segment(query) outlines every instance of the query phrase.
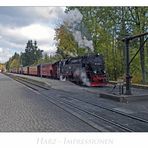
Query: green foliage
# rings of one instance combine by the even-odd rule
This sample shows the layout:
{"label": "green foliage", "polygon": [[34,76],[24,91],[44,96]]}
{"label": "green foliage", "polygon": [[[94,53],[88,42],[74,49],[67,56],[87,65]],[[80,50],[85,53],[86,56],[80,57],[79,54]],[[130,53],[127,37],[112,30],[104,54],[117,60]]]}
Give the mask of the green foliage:
{"label": "green foliage", "polygon": [[38,48],[36,40],[33,44],[32,41],[33,40],[29,40],[27,43],[27,45],[24,53],[21,53],[21,61],[23,66],[31,65],[38,62],[42,57],[42,53],[43,51],[39,49]]}
{"label": "green foliage", "polygon": [[14,68],[18,68],[17,69],[21,66],[24,66],[36,64],[42,59],[42,53],[43,51],[39,49],[38,49],[36,40],[33,45],[32,40],[29,40],[27,43],[27,45],[24,53],[21,53],[20,55],[17,53],[14,54],[6,63],[6,69],[9,71]]}
{"label": "green foliage", "polygon": [[78,46],[74,39],[74,38],[71,33],[67,28],[66,24],[65,24],[63,25],[62,25],[54,31],[56,31],[56,34],[55,39],[58,43],[58,45],[57,54],[61,55],[64,59],[65,58],[69,56],[77,56],[78,54]]}
{"label": "green foliage", "polygon": [[6,64],[6,68],[8,71],[14,68],[17,68],[17,70],[20,66],[20,55],[16,53],[7,61],[9,62],[6,62],[5,66]]}
{"label": "green foliage", "polygon": [[[79,10],[83,16],[82,22],[81,23],[82,27],[81,33],[88,37],[92,39],[94,47],[94,52],[97,53],[103,54],[104,56],[106,66],[106,70],[111,80],[116,80],[120,77],[124,75],[125,63],[125,57],[124,44],[122,40],[127,34],[131,35],[135,35],[137,34],[146,32],[148,29],[148,7],[67,7],[66,13],[71,10],[75,9],[75,8]],[[148,53],[146,49],[148,47],[146,43],[141,52],[136,57],[131,65],[131,73],[133,76],[133,81],[138,82],[143,82],[147,79],[148,81],[148,71],[145,69],[148,68]],[[71,50],[70,46],[68,44],[72,43],[73,38],[71,36],[71,41],[69,41],[68,37],[63,35],[61,30],[59,30],[57,41],[59,41],[57,46],[58,48],[57,53],[63,57],[67,52],[71,52],[75,55],[75,51]],[[145,38],[141,38],[139,44],[139,40],[130,43],[130,57],[133,57],[136,52],[139,48],[139,47],[143,42]],[[74,46],[77,51],[77,55],[84,54],[85,49],[81,51],[80,47]],[[64,31],[68,27],[64,24]],[[62,36],[63,37],[59,36],[61,31]],[[73,44],[77,46],[77,43]],[[88,28],[84,30],[83,28]]]}
{"label": "green foliage", "polygon": [[4,71],[5,69],[5,64],[0,63],[0,71]]}

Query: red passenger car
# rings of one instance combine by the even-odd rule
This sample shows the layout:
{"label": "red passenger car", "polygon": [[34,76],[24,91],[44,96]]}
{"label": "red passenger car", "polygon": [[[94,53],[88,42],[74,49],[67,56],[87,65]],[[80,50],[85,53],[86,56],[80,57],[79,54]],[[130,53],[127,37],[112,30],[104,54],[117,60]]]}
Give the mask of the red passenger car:
{"label": "red passenger car", "polygon": [[23,67],[23,72],[22,73],[26,75],[30,74],[29,73],[29,67],[27,66],[25,67]]}
{"label": "red passenger car", "polygon": [[19,67],[19,71],[18,72],[19,74],[23,74],[23,67]]}
{"label": "red passenger car", "polygon": [[41,69],[40,74],[41,75],[44,77],[53,77],[53,69],[52,64],[41,64],[40,67],[40,71]]}
{"label": "red passenger car", "polygon": [[29,66],[29,75],[36,76],[37,76],[37,66]]}

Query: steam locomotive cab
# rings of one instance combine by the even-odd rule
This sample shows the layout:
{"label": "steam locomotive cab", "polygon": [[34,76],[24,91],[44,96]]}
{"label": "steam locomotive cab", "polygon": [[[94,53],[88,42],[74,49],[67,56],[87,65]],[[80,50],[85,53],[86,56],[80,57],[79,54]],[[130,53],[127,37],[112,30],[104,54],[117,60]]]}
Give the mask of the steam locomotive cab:
{"label": "steam locomotive cab", "polygon": [[106,85],[107,81],[106,80],[106,75],[104,69],[104,62],[102,56],[98,55],[90,55],[92,56],[87,56],[72,58],[66,59],[60,62],[59,64],[60,78],[61,80],[65,80],[68,79],[68,80],[83,84],[83,85],[92,86],[102,86]]}

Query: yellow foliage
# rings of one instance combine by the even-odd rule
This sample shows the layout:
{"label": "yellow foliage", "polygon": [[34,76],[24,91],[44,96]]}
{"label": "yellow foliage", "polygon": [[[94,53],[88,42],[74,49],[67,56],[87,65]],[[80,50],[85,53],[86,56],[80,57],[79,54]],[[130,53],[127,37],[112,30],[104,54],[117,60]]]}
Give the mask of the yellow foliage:
{"label": "yellow foliage", "polygon": [[77,45],[71,32],[67,30],[69,29],[66,28],[66,23],[64,26],[63,24],[60,28],[56,29],[56,35],[55,40],[59,41],[58,42],[58,48],[64,53],[62,54],[68,55],[72,55],[70,56],[75,55],[77,55]]}
{"label": "yellow foliage", "polygon": [[142,76],[139,74],[135,74],[137,75],[132,75],[132,83],[141,83],[142,81]]}
{"label": "yellow foliage", "polygon": [[0,64],[0,70],[5,69],[5,65],[4,64]]}
{"label": "yellow foliage", "polygon": [[15,68],[19,68],[20,64],[19,66],[19,60],[15,59],[14,58],[10,65],[11,70],[12,69]]}

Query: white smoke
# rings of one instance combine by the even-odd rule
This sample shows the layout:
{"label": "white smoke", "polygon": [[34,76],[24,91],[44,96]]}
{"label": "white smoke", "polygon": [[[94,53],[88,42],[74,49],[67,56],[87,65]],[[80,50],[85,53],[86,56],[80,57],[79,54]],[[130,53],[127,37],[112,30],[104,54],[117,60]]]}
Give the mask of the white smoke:
{"label": "white smoke", "polygon": [[94,49],[92,40],[86,40],[88,39],[84,36],[82,36],[81,30],[80,32],[77,28],[78,24],[79,26],[83,18],[83,16],[78,9],[73,9],[75,10],[70,10],[65,16],[64,21],[64,23],[65,21],[68,26],[70,32],[71,31],[73,35],[75,40],[78,44],[79,47],[81,48],[85,48],[90,49],[93,53]]}
{"label": "white smoke", "polygon": [[77,68],[74,72],[74,77],[77,77],[75,78],[79,77],[81,82],[84,84],[82,85],[90,86],[90,82],[88,78],[85,70],[83,69],[81,69]]}
{"label": "white smoke", "polygon": [[76,23],[81,23],[83,16],[78,9],[73,9],[75,10],[71,10],[67,13],[66,13],[64,21],[66,21],[67,24],[72,27],[73,26],[74,28],[74,25],[78,24]]}
{"label": "white smoke", "polygon": [[[81,48],[85,48],[87,49],[86,52],[91,52],[89,51],[93,52],[94,51],[93,42],[92,40],[88,40],[86,36],[82,34],[81,28],[82,26],[81,21],[82,23],[83,16],[78,9],[74,9],[74,10],[67,11],[69,12],[65,14],[63,22],[68,26],[69,31],[72,32],[73,35],[76,42],[77,42],[79,47]],[[75,78],[80,78],[80,81],[84,84],[82,85],[90,86],[90,81],[88,77],[87,76],[85,69],[77,68],[74,72],[73,74]],[[60,78],[62,81],[65,80],[62,75]]]}
{"label": "white smoke", "polygon": [[89,86],[90,86],[90,82],[87,76],[86,71],[82,71],[80,75],[81,81],[82,81],[84,85]]}

